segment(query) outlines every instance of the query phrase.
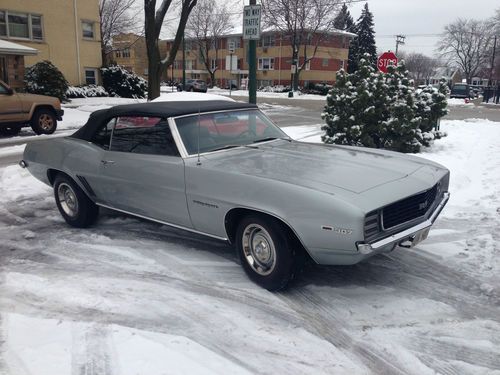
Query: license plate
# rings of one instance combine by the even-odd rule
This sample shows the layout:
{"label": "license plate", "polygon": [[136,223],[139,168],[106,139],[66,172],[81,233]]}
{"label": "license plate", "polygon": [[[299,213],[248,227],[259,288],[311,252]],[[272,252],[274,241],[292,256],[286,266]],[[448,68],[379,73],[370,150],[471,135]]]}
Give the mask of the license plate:
{"label": "license plate", "polygon": [[424,229],[416,233],[411,245],[412,247],[416,245],[427,238],[430,230],[430,226],[429,228]]}

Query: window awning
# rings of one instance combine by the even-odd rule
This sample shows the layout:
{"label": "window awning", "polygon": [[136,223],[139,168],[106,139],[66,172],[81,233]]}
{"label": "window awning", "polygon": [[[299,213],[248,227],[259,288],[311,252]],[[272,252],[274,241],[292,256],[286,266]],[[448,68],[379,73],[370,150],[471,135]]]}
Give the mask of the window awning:
{"label": "window awning", "polygon": [[23,45],[0,39],[0,55],[36,55],[38,54],[38,50]]}

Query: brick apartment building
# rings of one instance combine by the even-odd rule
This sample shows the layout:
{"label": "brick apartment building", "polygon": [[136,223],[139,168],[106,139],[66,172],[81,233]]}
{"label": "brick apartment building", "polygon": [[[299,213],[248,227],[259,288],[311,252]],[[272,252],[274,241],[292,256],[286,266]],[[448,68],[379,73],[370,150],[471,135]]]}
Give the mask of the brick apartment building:
{"label": "brick apartment building", "polygon": [[49,60],[60,69],[70,84],[76,85],[80,84],[99,83],[99,69],[102,65],[100,38],[99,11],[99,0],[1,0],[0,5],[0,39],[6,43],[0,43],[5,46],[0,51],[0,73],[15,86],[19,86],[23,79],[25,66],[30,66],[42,60]]}
{"label": "brick apartment building", "polygon": [[[310,82],[334,82],[336,72],[347,64],[349,43],[355,34],[340,31],[325,33],[313,35],[307,48],[308,56],[312,56],[316,45],[318,45],[314,58],[307,64],[305,70],[301,71],[299,84],[303,86]],[[278,32],[265,32],[258,42],[257,53],[257,74],[258,86],[291,85],[292,49],[289,38]],[[231,83],[239,87],[243,86],[248,76],[248,65],[247,61],[248,45],[242,38],[242,34],[231,34],[221,38],[217,49],[209,50],[209,56],[211,68],[217,67],[215,75],[215,84],[221,87],[227,87]],[[133,72],[147,78],[147,60],[145,42],[144,38],[133,34],[122,34],[113,39],[113,61]],[[185,61],[186,77],[202,79],[208,82],[211,78],[195,46],[195,41],[186,39],[185,44]],[[179,50],[173,65],[163,75],[164,80],[182,81],[183,55],[181,50]],[[161,56],[166,56],[171,47],[172,40],[160,41]],[[228,47],[230,43],[235,45],[234,54],[230,55]]]}
{"label": "brick apartment building", "polygon": [[[117,35],[113,38],[112,49],[108,55],[108,61],[115,63],[136,74],[146,79],[148,78],[148,65],[146,44],[144,37],[131,33]],[[166,42],[160,40],[160,52],[162,56],[166,56]]]}
{"label": "brick apartment building", "polygon": [[[299,85],[304,86],[311,82],[334,82],[336,73],[339,69],[346,66],[348,58],[349,44],[354,34],[341,31],[336,31],[325,33],[317,33],[312,36],[307,47],[307,56],[315,55],[307,64],[305,68],[301,73]],[[258,42],[257,53],[257,86],[291,85],[292,53],[291,39],[282,33],[276,32],[264,32]],[[211,68],[218,67],[215,75],[216,85],[223,87],[228,87],[230,82],[238,87],[244,86],[245,81],[248,76],[248,65],[247,61],[248,45],[243,39],[241,34],[231,34],[221,38],[218,50],[212,49],[209,53]],[[198,78],[208,81],[210,77],[194,46],[194,41],[186,40],[186,77],[191,78]],[[178,81],[182,79],[182,51],[179,51],[173,65],[166,74],[166,78]],[[234,43],[235,51],[231,57],[228,47],[230,43]],[[171,41],[166,41],[166,51],[170,49]],[[302,48],[298,55],[303,56]],[[299,65],[304,61],[300,58]],[[314,50],[317,44],[317,49],[314,55]]]}

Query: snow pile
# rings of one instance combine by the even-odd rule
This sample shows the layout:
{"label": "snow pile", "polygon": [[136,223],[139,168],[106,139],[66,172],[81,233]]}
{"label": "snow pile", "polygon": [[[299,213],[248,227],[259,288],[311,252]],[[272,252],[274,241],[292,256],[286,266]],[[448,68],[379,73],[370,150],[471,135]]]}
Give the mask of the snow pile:
{"label": "snow pile", "polygon": [[97,97],[105,97],[109,96],[108,92],[101,86],[95,85],[88,85],[84,86],[69,86],[66,92],[66,98],[76,98]]}
{"label": "snow pile", "polygon": [[455,98],[448,98],[447,101],[448,105],[451,106],[474,106],[474,104],[470,101],[466,101],[465,99]]}
{"label": "snow pile", "polygon": [[151,101],[154,102],[184,101],[229,101],[234,102],[234,100],[230,98],[225,96],[205,93],[189,92],[181,91],[183,92],[174,92],[170,93],[166,92],[162,92],[161,96]]}
{"label": "snow pile", "polygon": [[[445,373],[465,375],[497,374],[500,364],[500,287],[500,254],[496,236],[500,229],[500,124],[483,120],[465,121],[445,120],[440,127],[450,135],[418,155],[445,164],[451,171],[451,199],[425,241],[413,249],[400,249],[353,266],[339,267],[309,266],[289,291],[272,294],[258,287],[248,280],[237,261],[233,249],[221,242],[103,210],[96,226],[83,230],[67,226],[55,207],[52,189],[31,177],[27,171],[14,165],[0,170],[0,374],[68,375],[73,374],[260,374],[406,374],[415,375]],[[319,125],[283,128],[291,137],[318,142],[322,132]]]}

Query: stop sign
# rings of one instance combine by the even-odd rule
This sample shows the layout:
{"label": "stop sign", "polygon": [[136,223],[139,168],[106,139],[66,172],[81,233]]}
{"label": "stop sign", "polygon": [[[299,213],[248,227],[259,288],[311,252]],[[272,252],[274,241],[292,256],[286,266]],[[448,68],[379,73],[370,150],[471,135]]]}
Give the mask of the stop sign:
{"label": "stop sign", "polygon": [[393,52],[389,51],[385,52],[379,56],[377,63],[377,66],[380,71],[384,73],[387,73],[387,67],[390,66],[397,66],[398,62],[398,58],[397,57]]}

